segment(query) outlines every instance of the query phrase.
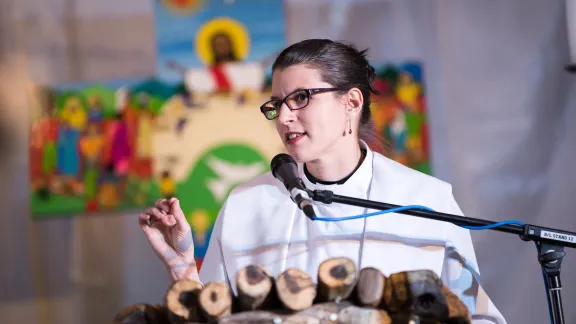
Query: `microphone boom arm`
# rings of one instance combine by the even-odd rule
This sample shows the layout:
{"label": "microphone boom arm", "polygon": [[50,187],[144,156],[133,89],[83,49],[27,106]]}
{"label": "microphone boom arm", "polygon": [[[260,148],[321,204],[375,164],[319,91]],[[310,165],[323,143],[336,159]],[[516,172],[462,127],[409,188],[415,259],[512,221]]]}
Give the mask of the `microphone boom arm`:
{"label": "microphone boom arm", "polygon": [[[576,233],[528,224],[520,225],[506,224],[500,225],[495,222],[474,218],[419,209],[396,211],[399,213],[418,217],[447,222],[460,226],[489,226],[487,229],[518,235],[523,241],[534,241],[538,249],[538,260],[541,265],[545,278],[544,282],[546,286],[551,323],[556,324],[564,324],[563,305],[562,307],[560,272],[562,259],[565,255],[564,247],[576,248]],[[309,191],[313,200],[326,204],[337,203],[385,211],[403,206],[339,195],[327,190]]]}
{"label": "microphone boom arm", "polygon": [[[555,229],[526,224],[527,225],[502,225],[489,229],[519,235],[522,240],[529,241],[555,243],[567,247],[576,248],[576,233],[562,231]],[[326,204],[337,203],[379,210],[385,210],[397,208],[402,206],[338,195],[326,190],[315,190],[310,192],[312,193],[312,199]],[[405,210],[396,212],[403,214],[435,220],[452,223],[459,226],[488,226],[498,224],[495,222],[475,218],[430,211],[413,209],[415,210]]]}

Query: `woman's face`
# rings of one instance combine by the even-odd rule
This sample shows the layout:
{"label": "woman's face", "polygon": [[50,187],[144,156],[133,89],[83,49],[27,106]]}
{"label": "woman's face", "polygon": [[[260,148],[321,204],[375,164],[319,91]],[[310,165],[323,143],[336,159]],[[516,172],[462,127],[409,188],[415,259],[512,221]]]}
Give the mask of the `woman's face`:
{"label": "woman's face", "polygon": [[[279,111],[279,116],[275,119],[277,131],[287,151],[296,161],[304,163],[315,160],[332,153],[344,139],[343,132],[347,131],[348,111],[345,96],[339,96],[334,92],[324,92],[311,95],[308,103],[304,108],[291,111],[284,102]],[[272,99],[282,99],[299,89],[333,88],[333,86],[322,81],[318,70],[302,65],[296,65],[283,69],[274,70],[272,84]],[[306,100],[304,94],[295,100]]]}

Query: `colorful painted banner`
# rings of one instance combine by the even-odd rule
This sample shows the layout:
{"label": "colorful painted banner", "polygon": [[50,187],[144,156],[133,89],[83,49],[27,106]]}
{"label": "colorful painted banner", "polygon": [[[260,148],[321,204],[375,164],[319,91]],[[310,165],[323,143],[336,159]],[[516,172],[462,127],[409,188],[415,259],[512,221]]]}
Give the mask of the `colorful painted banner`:
{"label": "colorful painted banner", "polygon": [[161,181],[153,173],[154,152],[153,141],[155,123],[165,101],[176,93],[176,89],[164,87],[154,79],[141,81],[118,81],[101,84],[85,84],[64,85],[48,89],[41,89],[30,94],[37,113],[33,119],[30,134],[30,159],[31,209],[34,219],[106,211],[116,211],[142,208],[152,203],[159,193]]}
{"label": "colorful painted banner", "polygon": [[429,174],[431,173],[427,115],[422,66],[419,62],[403,62],[401,63],[376,65],[377,78],[374,83],[381,95],[373,97],[372,112],[377,139],[370,145],[388,157],[419,171]]}
{"label": "colorful painted banner", "polygon": [[[154,8],[157,40],[157,75],[147,80],[119,80],[97,84],[62,85],[34,94],[40,112],[32,121],[30,146],[31,206],[34,219],[68,215],[126,210],[141,211],[160,197],[178,197],[194,233],[196,256],[200,265],[205,254],[214,222],[224,201],[235,186],[269,170],[269,160],[284,149],[272,122],[265,120],[258,107],[270,97],[270,65],[273,59],[286,45],[282,1],[264,0],[221,1],[157,0]],[[382,95],[373,97],[374,139],[368,144],[399,162],[426,173],[430,173],[425,100],[421,65],[416,61],[397,64],[378,64],[376,86]]]}
{"label": "colorful painted banner", "polygon": [[174,183],[165,195],[177,196],[194,232],[196,256],[200,265],[207,248],[213,224],[224,201],[233,187],[267,171],[271,157],[284,150],[276,133],[274,123],[266,120],[259,111],[259,106],[270,97],[270,66],[274,57],[286,46],[283,2],[278,0],[248,0],[236,1],[208,0],[202,1],[164,0],[156,1],[155,12],[158,53],[157,69],[159,80],[165,84],[180,88],[180,93],[165,103],[155,137],[155,172],[162,177],[173,179]]}

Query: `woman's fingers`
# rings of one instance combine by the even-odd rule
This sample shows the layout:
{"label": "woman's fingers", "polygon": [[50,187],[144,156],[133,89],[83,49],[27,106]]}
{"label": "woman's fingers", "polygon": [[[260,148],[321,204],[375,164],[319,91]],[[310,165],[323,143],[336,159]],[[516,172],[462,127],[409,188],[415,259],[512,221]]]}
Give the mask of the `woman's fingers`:
{"label": "woman's fingers", "polygon": [[139,223],[149,243],[155,252],[161,259],[165,260],[171,255],[170,251],[174,251],[166,241],[166,239],[162,233],[162,229],[157,227],[164,227],[160,222],[150,224],[151,215],[145,213],[139,214]]}
{"label": "woman's fingers", "polygon": [[190,230],[190,226],[180,206],[179,200],[176,198],[170,198],[169,202],[171,206],[171,213],[174,217],[179,230],[182,232],[186,232]]}
{"label": "woman's fingers", "polygon": [[167,214],[170,213],[170,209],[171,207],[169,202],[165,199],[158,199],[153,206],[159,209],[161,211]]}
{"label": "woman's fingers", "polygon": [[166,214],[166,213],[161,212],[159,208],[155,207],[149,207],[146,211],[145,213],[148,214],[154,218],[158,218],[159,219],[163,218]]}
{"label": "woman's fingers", "polygon": [[145,213],[141,213],[138,218],[140,227],[144,230],[151,225],[151,220],[150,222],[151,216]]}
{"label": "woman's fingers", "polygon": [[173,215],[167,213],[160,210],[159,208],[155,207],[151,207],[146,210],[146,214],[150,215],[151,216],[150,220],[150,224],[157,223],[155,222],[160,222],[165,226],[170,227],[175,225],[176,224],[176,220],[175,220]]}

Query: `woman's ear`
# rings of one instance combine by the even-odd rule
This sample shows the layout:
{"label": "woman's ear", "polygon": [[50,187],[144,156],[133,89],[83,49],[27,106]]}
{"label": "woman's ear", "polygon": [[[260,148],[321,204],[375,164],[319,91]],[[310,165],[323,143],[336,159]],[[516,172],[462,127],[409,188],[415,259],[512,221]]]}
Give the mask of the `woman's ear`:
{"label": "woman's ear", "polygon": [[363,106],[363,96],[361,92],[358,88],[353,88],[349,90],[347,98],[347,110],[353,115],[359,114]]}

